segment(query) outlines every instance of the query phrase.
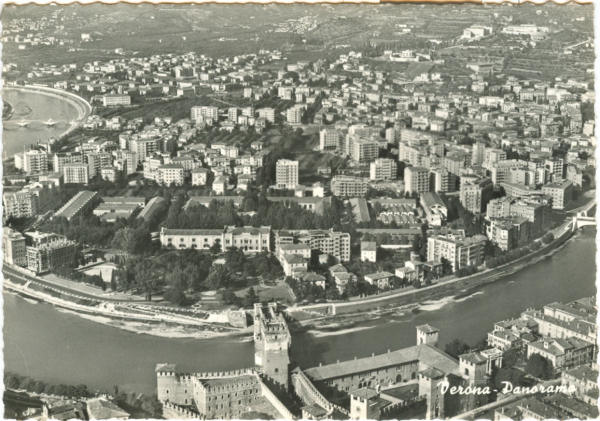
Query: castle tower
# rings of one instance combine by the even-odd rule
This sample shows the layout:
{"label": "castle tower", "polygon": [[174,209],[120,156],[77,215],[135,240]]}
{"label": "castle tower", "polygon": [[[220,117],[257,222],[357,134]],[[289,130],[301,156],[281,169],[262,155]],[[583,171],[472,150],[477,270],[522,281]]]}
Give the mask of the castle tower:
{"label": "castle tower", "polygon": [[444,400],[444,396],[441,390],[440,384],[446,381],[445,374],[440,370],[432,367],[419,372],[419,396],[426,396],[426,419],[439,419],[444,418],[445,409]]}
{"label": "castle tower", "polygon": [[291,336],[286,322],[282,314],[278,312],[277,303],[269,303],[266,307],[258,303],[254,307],[254,333],[255,355],[255,365],[261,368],[264,374],[272,380],[284,387],[287,391],[289,383],[289,348],[291,344]]}
{"label": "castle tower", "polygon": [[369,388],[363,388],[352,391],[350,394],[351,399],[350,404],[350,420],[360,420],[379,419],[380,413],[378,406],[373,404],[379,399],[379,394],[376,390]]}
{"label": "castle tower", "polygon": [[488,359],[480,354],[479,352],[470,352],[465,354],[461,354],[459,357],[459,369],[461,377],[467,381],[470,386],[480,386],[486,384],[486,373],[488,365]]}
{"label": "castle tower", "polygon": [[417,341],[417,345],[427,344],[433,346],[437,346],[438,341],[439,337],[439,329],[436,328],[428,324],[424,324],[416,327]]}
{"label": "castle tower", "polygon": [[[459,371],[461,376],[468,386],[475,387],[485,387],[487,383],[487,378],[486,373],[489,365],[488,358],[484,357],[478,352],[470,352],[459,356]],[[486,403],[487,395],[482,395],[470,394],[465,397],[464,404],[464,409],[469,410]]]}

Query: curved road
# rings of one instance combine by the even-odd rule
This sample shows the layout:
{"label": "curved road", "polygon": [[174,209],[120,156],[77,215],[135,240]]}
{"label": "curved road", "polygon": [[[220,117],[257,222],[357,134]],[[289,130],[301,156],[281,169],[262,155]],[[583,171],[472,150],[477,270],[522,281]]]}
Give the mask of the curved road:
{"label": "curved road", "polygon": [[143,304],[149,302],[142,301],[138,301],[131,299],[119,299],[95,295],[73,290],[56,284],[31,274],[26,273],[5,263],[2,268],[2,272],[5,278],[10,279],[16,279],[34,284],[74,298],[101,301],[121,303],[125,302],[130,303]]}

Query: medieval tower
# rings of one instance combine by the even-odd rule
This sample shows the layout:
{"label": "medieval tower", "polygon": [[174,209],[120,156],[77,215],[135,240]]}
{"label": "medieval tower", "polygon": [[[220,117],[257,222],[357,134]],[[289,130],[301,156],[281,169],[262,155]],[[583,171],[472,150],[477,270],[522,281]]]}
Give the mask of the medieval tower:
{"label": "medieval tower", "polygon": [[263,373],[269,378],[279,384],[287,390],[289,383],[289,350],[291,343],[291,336],[287,324],[282,314],[278,312],[276,303],[271,303],[264,305],[258,303],[254,305],[254,328],[255,362],[256,366],[261,368]]}

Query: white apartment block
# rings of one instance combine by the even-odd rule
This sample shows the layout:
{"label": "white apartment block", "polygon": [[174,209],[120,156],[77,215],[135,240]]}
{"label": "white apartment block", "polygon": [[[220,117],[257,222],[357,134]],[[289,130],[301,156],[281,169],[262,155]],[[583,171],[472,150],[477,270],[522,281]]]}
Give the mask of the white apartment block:
{"label": "white apartment block", "polygon": [[298,185],[299,177],[298,161],[283,159],[279,159],[276,164],[276,184],[277,188],[294,189]]}
{"label": "white apartment block", "polygon": [[48,157],[46,152],[39,150],[31,150],[24,152],[23,157],[22,167],[24,172],[28,174],[35,174],[46,173],[48,170]]}
{"label": "white apartment block", "polygon": [[63,179],[65,184],[87,184],[89,181],[89,169],[87,164],[79,163],[69,163],[63,165]]}
{"label": "white apartment block", "polygon": [[218,121],[218,107],[212,106],[195,106],[191,108],[191,120],[196,122],[199,121],[203,121],[208,119],[214,121]]}
{"label": "white apartment block", "polygon": [[151,139],[132,139],[129,143],[129,151],[136,153],[138,161],[143,161],[147,157],[152,155],[159,150],[159,138],[153,138]]}
{"label": "white apartment block", "polygon": [[300,105],[296,105],[286,110],[286,121],[290,124],[301,124],[302,122],[302,117],[304,113],[304,106]]}
{"label": "white apartment block", "polygon": [[359,162],[369,162],[377,158],[379,153],[379,145],[376,141],[361,139],[350,138],[350,156],[354,161]]}
{"label": "white apartment block", "polygon": [[268,107],[264,107],[266,108],[261,108],[257,110],[259,118],[264,118],[267,122],[274,123],[275,121],[275,109]]}
{"label": "white apartment block", "polygon": [[64,164],[71,163],[83,163],[83,158],[82,154],[78,153],[57,153],[53,155],[53,171],[57,173],[62,173]]}
{"label": "white apartment block", "polygon": [[4,207],[3,212],[5,218],[12,217],[20,218],[25,217],[31,217],[37,215],[38,207],[38,197],[30,191],[25,189],[17,192],[4,192],[3,197],[3,203]]}
{"label": "white apartment block", "polygon": [[482,235],[477,235],[470,237],[466,237],[449,234],[447,235],[434,235],[427,238],[427,261],[432,261],[441,262],[442,257],[446,259],[450,262],[453,272],[468,266],[478,266],[482,264],[484,256],[483,252],[487,238]]}
{"label": "white apartment block", "polygon": [[102,96],[102,103],[104,107],[113,106],[127,106],[131,104],[131,98],[129,95],[110,94]]}
{"label": "white apartment block", "polygon": [[376,181],[397,180],[397,164],[394,159],[386,158],[379,158],[370,163],[370,181]]}
{"label": "white apartment block", "polygon": [[366,178],[343,175],[337,175],[332,178],[330,184],[331,191],[334,196],[343,197],[364,197],[366,194],[368,189],[369,183]]}
{"label": "white apartment block", "polygon": [[166,164],[158,167],[157,172],[157,183],[164,185],[179,185],[177,186],[183,185],[184,179],[184,170],[182,166],[177,164]]}
{"label": "white apartment block", "polygon": [[339,148],[340,144],[341,137],[339,131],[332,129],[322,129],[319,134],[320,144],[319,142],[319,147],[321,151],[334,151]]}

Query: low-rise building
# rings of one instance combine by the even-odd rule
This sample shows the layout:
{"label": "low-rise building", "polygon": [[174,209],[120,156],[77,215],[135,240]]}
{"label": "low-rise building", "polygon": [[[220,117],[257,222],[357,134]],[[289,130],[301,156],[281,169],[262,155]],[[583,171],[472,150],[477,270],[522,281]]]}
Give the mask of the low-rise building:
{"label": "low-rise building", "polygon": [[561,374],[561,384],[574,392],[569,395],[590,405],[597,406],[598,398],[598,370],[590,365],[581,365],[568,370],[564,370]]}
{"label": "low-rise building", "polygon": [[57,211],[54,215],[56,217],[64,217],[69,221],[78,216],[82,214],[92,207],[95,201],[97,194],[95,191],[84,191],[79,192]]}
{"label": "low-rise building", "polygon": [[191,182],[192,186],[202,186],[206,185],[208,177],[209,170],[205,168],[196,168],[191,171]]}
{"label": "low-rise building", "polygon": [[279,260],[282,266],[285,275],[295,277],[298,273],[302,272],[306,272],[308,269],[308,261],[300,255],[296,254],[283,254]]}
{"label": "low-rise building", "polygon": [[360,245],[361,249],[361,261],[366,262],[371,262],[375,263],[377,260],[377,247],[376,242],[368,241],[362,241]]}
{"label": "low-rise building", "polygon": [[371,285],[375,285],[379,289],[385,289],[390,287],[394,276],[392,273],[384,271],[380,271],[375,273],[364,275],[365,281]]}
{"label": "low-rise building", "polygon": [[558,370],[571,368],[579,365],[586,364],[592,361],[594,353],[594,344],[572,337],[570,338],[560,339],[544,338],[535,342],[529,343],[527,349],[527,359],[535,354],[539,355],[551,362],[554,368]]}
{"label": "low-rise building", "polygon": [[221,251],[225,251],[230,248],[234,247],[239,249],[246,253],[255,253],[270,250],[270,227],[226,227],[222,229],[169,229],[162,227],[160,234],[160,239],[162,247],[170,247],[180,249],[208,249],[216,245],[220,246]]}
{"label": "low-rise building", "polygon": [[440,227],[446,222],[448,215],[448,210],[446,205],[437,193],[433,192],[425,192],[420,197],[420,203],[422,208],[424,209],[428,225],[434,227]]}

